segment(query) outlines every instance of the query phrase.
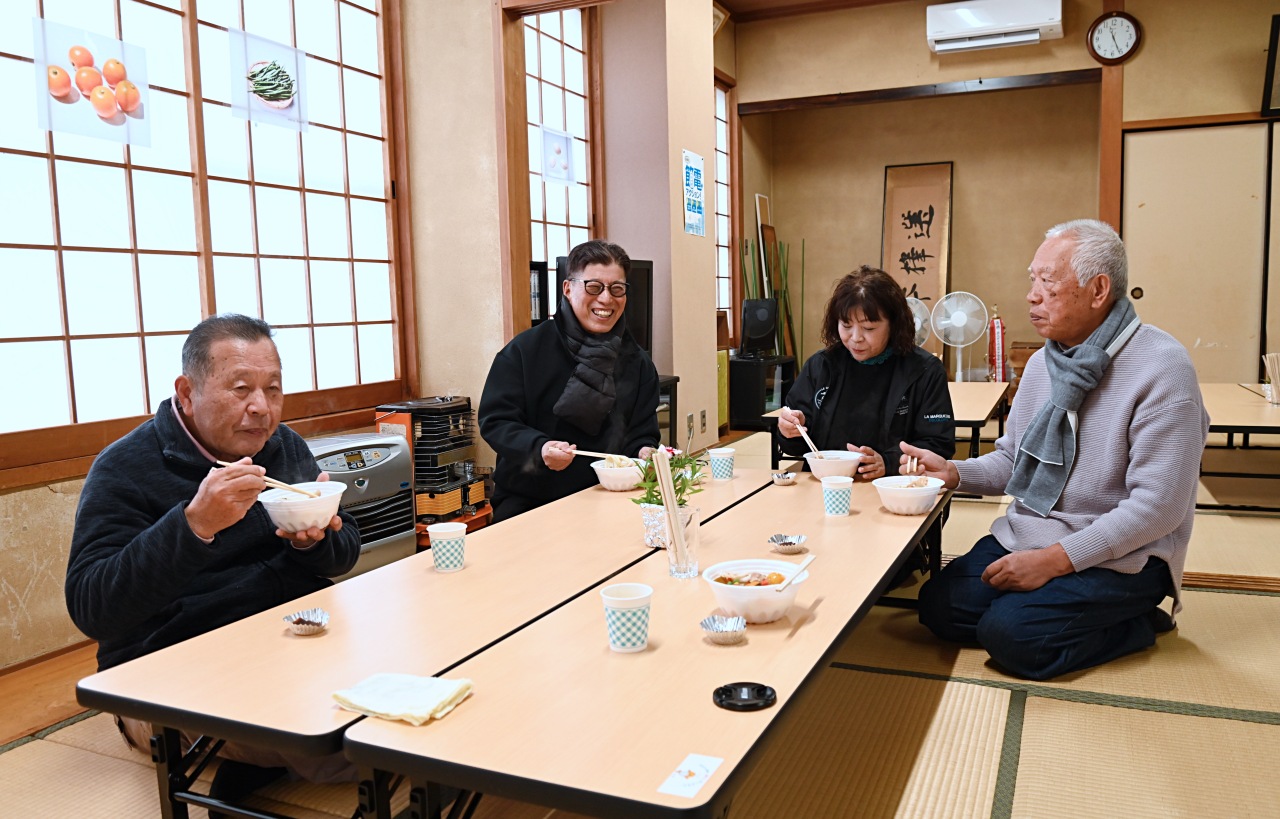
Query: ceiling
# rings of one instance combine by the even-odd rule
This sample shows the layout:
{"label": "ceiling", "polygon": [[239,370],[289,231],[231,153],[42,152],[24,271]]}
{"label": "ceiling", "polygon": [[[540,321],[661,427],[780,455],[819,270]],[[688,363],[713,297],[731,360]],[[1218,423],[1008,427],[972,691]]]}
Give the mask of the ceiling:
{"label": "ceiling", "polygon": [[839,9],[883,4],[891,2],[898,2],[902,0],[716,0],[719,4],[730,12],[730,20],[737,22],[744,22]]}

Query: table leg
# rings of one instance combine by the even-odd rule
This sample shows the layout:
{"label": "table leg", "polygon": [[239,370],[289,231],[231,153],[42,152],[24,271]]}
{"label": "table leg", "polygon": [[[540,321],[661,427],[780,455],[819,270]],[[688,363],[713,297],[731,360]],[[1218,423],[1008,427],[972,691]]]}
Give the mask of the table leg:
{"label": "table leg", "polygon": [[189,814],[187,805],[174,799],[174,792],[183,790],[181,737],[178,731],[172,728],[159,728],[159,732],[151,737],[151,747],[152,759],[156,766],[162,819],[188,819]]}
{"label": "table leg", "polygon": [[482,797],[480,793],[447,788],[435,783],[429,782],[423,784],[415,784],[410,792],[409,819],[442,819],[445,804],[452,798],[452,807],[448,814],[448,819],[470,819],[475,812]]}
{"label": "table leg", "polygon": [[361,768],[358,789],[358,802],[362,816],[368,819],[391,819],[391,793],[387,783],[392,779],[388,773],[371,769]]}
{"label": "table leg", "polygon": [[981,426],[974,426],[972,433],[970,447],[970,458],[978,458],[980,451],[980,438]]}

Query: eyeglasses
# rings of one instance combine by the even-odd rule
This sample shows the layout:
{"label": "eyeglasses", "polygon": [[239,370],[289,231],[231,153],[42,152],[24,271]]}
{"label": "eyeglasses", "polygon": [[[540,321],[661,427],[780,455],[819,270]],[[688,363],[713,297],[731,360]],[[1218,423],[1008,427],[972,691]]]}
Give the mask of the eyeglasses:
{"label": "eyeglasses", "polygon": [[[585,291],[588,295],[595,296],[600,295],[606,288],[606,283],[596,280],[587,280],[576,278],[571,278],[567,281],[576,281],[582,283]],[[628,295],[629,283],[625,282],[614,282],[607,285],[608,290],[611,295],[616,298],[624,298]]]}

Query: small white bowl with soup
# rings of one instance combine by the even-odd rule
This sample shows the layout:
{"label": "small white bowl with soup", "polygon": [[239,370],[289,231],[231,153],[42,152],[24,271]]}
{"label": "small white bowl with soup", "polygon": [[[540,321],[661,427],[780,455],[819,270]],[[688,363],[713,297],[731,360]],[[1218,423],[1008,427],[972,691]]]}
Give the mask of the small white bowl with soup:
{"label": "small white bowl with soup", "polygon": [[748,624],[760,624],[772,622],[782,618],[795,601],[800,586],[810,576],[807,569],[799,573],[785,589],[778,591],[777,587],[787,578],[796,573],[797,565],[786,561],[765,559],[744,559],[720,562],[709,567],[702,573],[704,581],[709,585],[718,606],[727,616],[743,616]]}
{"label": "small white bowl with soup", "polygon": [[889,512],[900,515],[921,515],[931,511],[944,481],[937,478],[921,476],[898,475],[882,477],[872,481],[880,496],[881,503]]}
{"label": "small white bowl with soup", "polygon": [[273,488],[261,493],[258,498],[266,510],[271,520],[278,528],[291,533],[313,528],[325,529],[338,512],[342,495],[346,488],[343,482],[330,480],[297,483],[293,485],[301,489],[320,493],[318,497],[310,497],[285,489]]}
{"label": "small white bowl with soup", "polygon": [[811,452],[804,453],[804,457],[815,479],[835,476],[854,477],[858,466],[865,457],[863,453],[844,450],[824,450],[817,453]]}
{"label": "small white bowl with soup", "polygon": [[640,481],[642,476],[641,470],[634,460],[617,456],[611,459],[601,459],[590,462],[595,471],[598,481],[603,488],[610,491],[627,491],[635,488]]}

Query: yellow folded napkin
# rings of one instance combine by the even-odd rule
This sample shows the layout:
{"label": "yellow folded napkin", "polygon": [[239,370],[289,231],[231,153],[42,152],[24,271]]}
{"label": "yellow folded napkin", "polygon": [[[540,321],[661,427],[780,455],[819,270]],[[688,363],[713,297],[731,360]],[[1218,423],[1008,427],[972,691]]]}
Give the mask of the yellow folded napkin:
{"label": "yellow folded napkin", "polygon": [[380,673],[369,677],[351,688],[334,692],[333,697],[345,709],[371,716],[394,720],[402,720],[415,725],[422,725],[433,718],[440,719],[471,693],[473,685],[470,679],[452,680],[404,674]]}

